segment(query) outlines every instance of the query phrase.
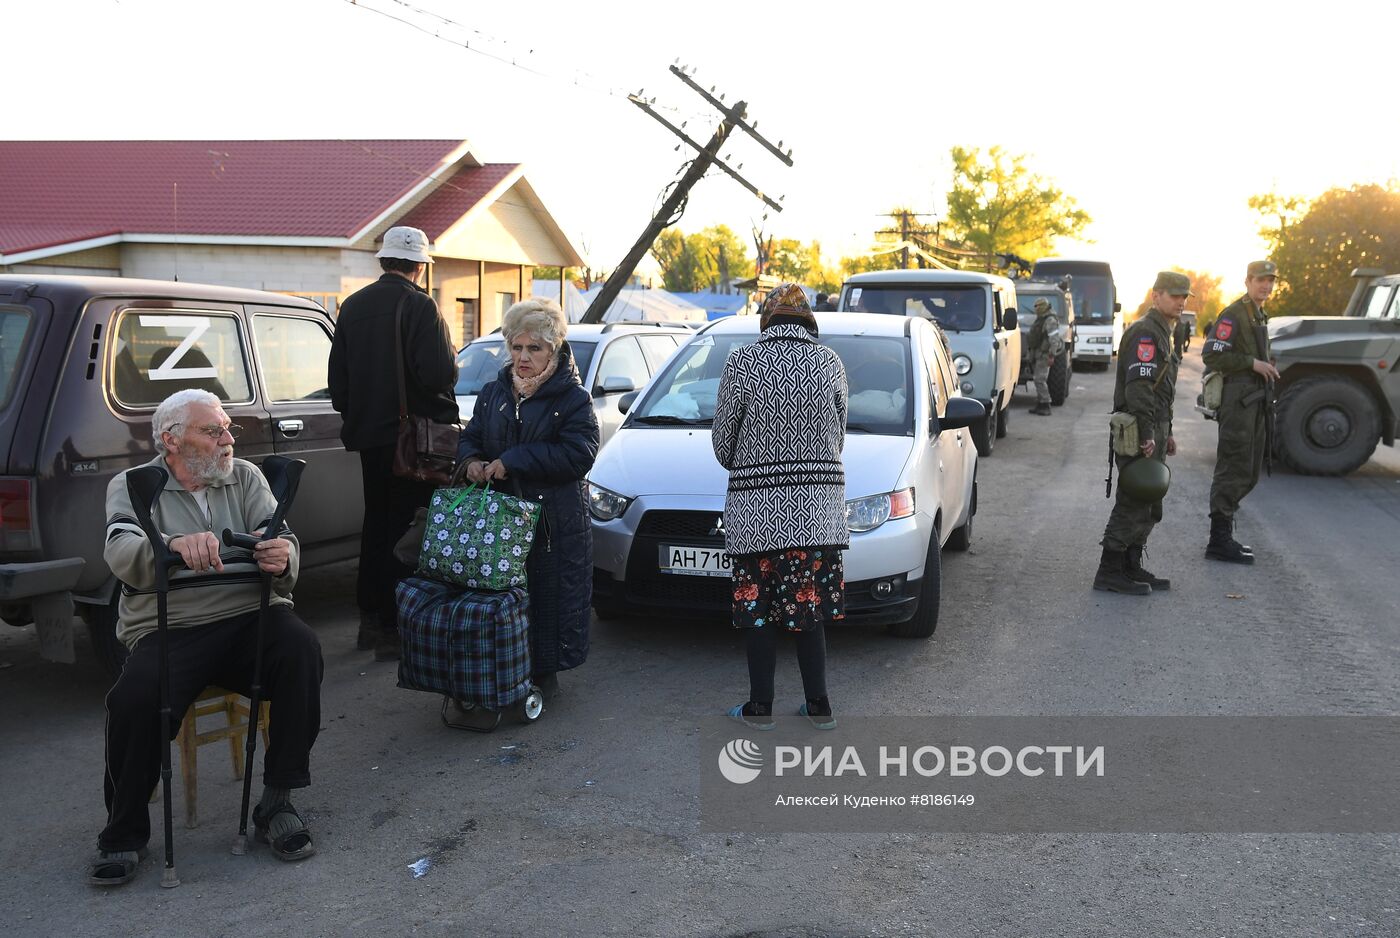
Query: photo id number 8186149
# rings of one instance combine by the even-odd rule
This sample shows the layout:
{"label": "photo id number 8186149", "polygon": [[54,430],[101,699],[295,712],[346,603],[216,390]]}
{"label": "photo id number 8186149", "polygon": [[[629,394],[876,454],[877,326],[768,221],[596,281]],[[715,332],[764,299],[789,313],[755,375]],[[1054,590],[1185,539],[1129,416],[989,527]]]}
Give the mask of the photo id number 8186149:
{"label": "photo id number 8186149", "polygon": [[730,575],[731,561],[730,556],[722,550],[680,545],[661,545],[659,550],[660,570],[664,573],[697,576],[715,576],[726,577]]}

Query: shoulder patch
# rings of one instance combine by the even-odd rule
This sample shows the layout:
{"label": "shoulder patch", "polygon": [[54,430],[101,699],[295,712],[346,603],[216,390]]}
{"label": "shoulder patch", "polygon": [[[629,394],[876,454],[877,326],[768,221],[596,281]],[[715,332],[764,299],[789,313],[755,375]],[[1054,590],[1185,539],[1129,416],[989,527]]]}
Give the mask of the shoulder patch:
{"label": "shoulder patch", "polygon": [[1217,323],[1215,333],[1216,338],[1222,340],[1229,340],[1233,331],[1233,323],[1228,319],[1222,319]]}
{"label": "shoulder patch", "polygon": [[1152,362],[1156,356],[1156,347],[1154,339],[1148,335],[1143,335],[1138,340],[1136,347],[1136,356],[1139,361],[1145,363]]}

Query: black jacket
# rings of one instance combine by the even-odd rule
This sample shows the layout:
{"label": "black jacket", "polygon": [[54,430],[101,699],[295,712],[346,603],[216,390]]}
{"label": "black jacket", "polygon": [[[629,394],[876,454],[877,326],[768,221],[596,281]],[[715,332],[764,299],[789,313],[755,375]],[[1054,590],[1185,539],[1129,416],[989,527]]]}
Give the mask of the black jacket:
{"label": "black jacket", "polygon": [[396,274],[386,272],[375,282],[350,295],[341,306],[328,363],[328,382],[334,409],[343,415],[341,438],[347,448],[352,451],[394,444],[397,434],[399,407],[395,359],[395,312],[400,299],[407,296],[403,316],[403,341],[408,413],[444,423],[458,423],[458,412],[455,400],[456,362],[448,330],[431,297],[419,286]]}
{"label": "black jacket", "polygon": [[509,365],[501,370],[496,380],[481,388],[472,416],[460,439],[458,458],[501,459],[509,478],[498,487],[544,505],[536,538],[527,562],[533,671],[538,675],[576,667],[584,662],[588,653],[592,574],[592,542],[585,477],[599,450],[599,428],[590,395],[582,387],[566,342],[562,345],[556,373],[517,409]]}

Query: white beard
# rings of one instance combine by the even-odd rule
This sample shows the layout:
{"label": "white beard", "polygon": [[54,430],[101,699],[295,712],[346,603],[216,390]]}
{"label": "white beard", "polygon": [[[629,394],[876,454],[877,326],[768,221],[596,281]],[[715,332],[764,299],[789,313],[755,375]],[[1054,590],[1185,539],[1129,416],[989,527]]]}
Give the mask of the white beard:
{"label": "white beard", "polygon": [[[233,469],[231,448],[226,452],[217,452],[208,456],[198,455],[187,455],[184,460],[187,468],[193,477],[202,484],[207,485],[217,482],[226,482],[232,475]],[[227,466],[221,466],[225,456],[227,456]]]}

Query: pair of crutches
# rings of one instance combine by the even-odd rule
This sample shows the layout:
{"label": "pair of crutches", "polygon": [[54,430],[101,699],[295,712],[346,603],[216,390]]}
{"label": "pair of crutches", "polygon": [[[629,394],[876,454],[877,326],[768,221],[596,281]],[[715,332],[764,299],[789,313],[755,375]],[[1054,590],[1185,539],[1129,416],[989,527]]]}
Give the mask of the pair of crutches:
{"label": "pair of crutches", "polygon": [[[172,717],[169,692],[168,597],[171,570],[185,565],[183,559],[169,548],[152,520],[152,512],[168,479],[168,470],[159,466],[143,466],[127,471],[127,488],[138,523],[149,540],[154,556],[158,620],[157,624],[160,715],[162,742],[161,778],[163,791],[163,816],[165,863],[160,886],[170,888],[180,885],[174,863],[170,745]],[[245,764],[239,830],[231,851],[240,856],[246,852],[248,819],[261,692],[260,678],[264,631],[271,595],[272,574],[262,572],[253,673],[250,689],[249,727],[246,735]],[[273,539],[281,533],[285,516],[293,501],[305,462],[271,454],[263,462],[262,469],[277,505],[261,536],[224,530],[222,539],[226,546],[252,551],[261,540]]]}

